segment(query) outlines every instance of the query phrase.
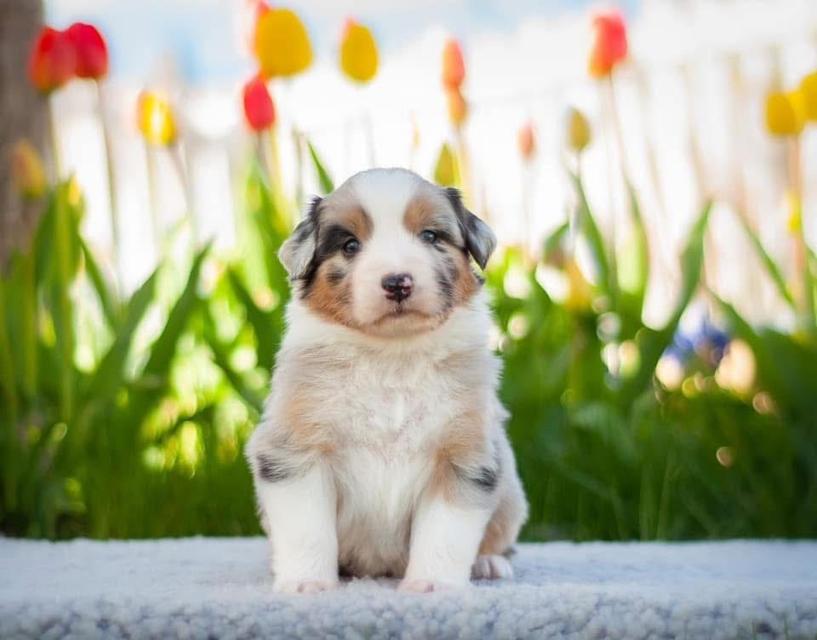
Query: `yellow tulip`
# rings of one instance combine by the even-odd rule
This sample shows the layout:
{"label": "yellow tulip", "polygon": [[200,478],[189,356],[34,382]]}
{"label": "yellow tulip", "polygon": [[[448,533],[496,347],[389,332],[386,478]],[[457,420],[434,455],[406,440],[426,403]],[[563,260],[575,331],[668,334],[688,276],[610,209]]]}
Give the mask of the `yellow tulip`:
{"label": "yellow tulip", "polygon": [[799,90],[802,96],[807,119],[811,121],[817,121],[817,70],[805,76],[802,80],[800,84]]}
{"label": "yellow tulip", "polygon": [[170,104],[164,97],[149,91],[143,91],[140,95],[138,101],[138,123],[140,131],[147,142],[157,146],[168,146],[176,142],[178,134],[174,115]]}
{"label": "yellow tulip", "polygon": [[288,9],[271,8],[258,15],[254,37],[254,50],[263,76],[267,79],[274,77],[295,75],[310,67],[313,56],[310,40],[304,24],[294,12]]}
{"label": "yellow tulip", "polygon": [[770,134],[777,136],[793,136],[801,133],[805,125],[806,115],[805,102],[799,92],[786,93],[782,92],[774,92],[768,95],[766,103],[766,125]]}
{"label": "yellow tulip", "polygon": [[577,153],[581,153],[589,144],[592,138],[591,130],[589,122],[582,112],[575,108],[570,108],[568,113],[567,132],[567,144],[570,149]]}
{"label": "yellow tulip", "polygon": [[455,152],[447,143],[444,143],[440,151],[434,171],[434,179],[436,183],[442,186],[459,186],[459,167]]}
{"label": "yellow tulip", "polygon": [[593,294],[591,285],[585,277],[577,263],[574,259],[569,259],[565,267],[569,287],[567,296],[565,300],[565,305],[568,310],[575,312],[580,312],[588,310],[591,307]]}
{"label": "yellow tulip", "polygon": [[340,54],[340,66],[342,70],[351,80],[361,83],[369,82],[376,74],[378,67],[378,52],[375,40],[370,29],[352,19],[347,19],[341,39]]}
{"label": "yellow tulip", "polygon": [[11,153],[11,170],[12,180],[19,193],[24,199],[31,200],[39,199],[45,194],[47,183],[42,160],[36,148],[27,139],[20,139],[13,147]]}

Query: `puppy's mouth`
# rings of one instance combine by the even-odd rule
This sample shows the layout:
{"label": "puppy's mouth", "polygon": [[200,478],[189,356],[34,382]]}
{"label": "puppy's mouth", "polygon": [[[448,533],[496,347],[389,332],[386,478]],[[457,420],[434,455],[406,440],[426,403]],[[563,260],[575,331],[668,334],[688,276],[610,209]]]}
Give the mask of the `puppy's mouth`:
{"label": "puppy's mouth", "polygon": [[409,306],[404,302],[397,302],[389,306],[391,308],[372,323],[377,326],[390,321],[413,318],[427,318],[429,315]]}

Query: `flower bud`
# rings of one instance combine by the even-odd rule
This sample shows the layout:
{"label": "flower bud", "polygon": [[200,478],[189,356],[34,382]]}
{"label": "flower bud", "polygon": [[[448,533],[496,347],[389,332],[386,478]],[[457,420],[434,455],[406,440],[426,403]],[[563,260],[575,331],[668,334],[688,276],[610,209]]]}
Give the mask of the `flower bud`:
{"label": "flower bud", "polygon": [[254,51],[264,78],[293,76],[309,68],[313,57],[312,48],[306,28],[298,15],[288,9],[270,8],[259,12],[254,35]]}
{"label": "flower bud", "polygon": [[444,86],[449,89],[459,89],[464,81],[465,75],[465,69],[462,51],[459,42],[454,39],[449,39],[446,43],[443,50],[443,57],[442,82]]}
{"label": "flower bud", "polygon": [[765,115],[767,130],[774,136],[790,136],[799,135],[805,126],[806,112],[804,101],[798,92],[787,93],[783,92],[773,92],[767,96]]}
{"label": "flower bud", "polygon": [[243,90],[243,103],[245,119],[250,128],[256,132],[261,132],[275,125],[276,115],[274,103],[263,79],[259,77],[255,77],[246,83]]}
{"label": "flower bud", "polygon": [[351,80],[361,83],[369,82],[376,74],[378,67],[378,51],[373,35],[369,28],[349,18],[345,24],[341,40],[340,53],[340,66],[342,70]]}
{"label": "flower bud", "polygon": [[588,69],[591,76],[597,78],[605,77],[611,74],[614,68],[627,57],[628,46],[626,25],[622,16],[618,11],[610,11],[595,15],[592,22],[593,30],[593,42],[588,64]]}
{"label": "flower bud", "polygon": [[568,112],[567,121],[567,132],[566,139],[568,148],[577,153],[581,153],[590,144],[592,137],[591,129],[588,121],[582,112],[575,108],[570,108]]}
{"label": "flower bud", "polygon": [[523,127],[519,130],[517,140],[520,153],[523,159],[528,162],[532,159],[536,151],[536,137],[533,122],[529,121],[522,126]]}
{"label": "flower bud", "polygon": [[30,54],[28,72],[31,83],[38,91],[47,94],[64,85],[74,76],[76,67],[76,53],[73,43],[66,33],[49,27],[42,27]]}
{"label": "flower bud", "polygon": [[97,80],[106,76],[108,72],[109,60],[106,42],[100,32],[93,25],[82,23],[73,23],[66,32],[74,47],[76,55],[76,77]]}
{"label": "flower bud", "polygon": [[138,124],[140,131],[147,142],[157,146],[169,146],[176,142],[178,134],[174,115],[168,100],[154,92],[144,91],[140,95],[138,101]]}
{"label": "flower bud", "polygon": [[11,153],[11,170],[12,180],[18,192],[24,199],[33,200],[41,198],[46,193],[47,183],[43,163],[40,155],[31,142],[25,139],[20,139],[13,147]]}

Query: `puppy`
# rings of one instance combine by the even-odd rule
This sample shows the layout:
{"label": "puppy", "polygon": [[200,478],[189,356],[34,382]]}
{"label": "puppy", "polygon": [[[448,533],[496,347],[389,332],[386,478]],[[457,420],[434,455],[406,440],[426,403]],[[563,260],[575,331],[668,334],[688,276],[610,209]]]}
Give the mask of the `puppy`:
{"label": "puppy", "polygon": [[507,578],[513,574],[506,556],[527,516],[527,505],[503,424],[507,415],[496,396],[500,364],[488,347],[491,320],[480,277],[471,269],[471,258],[483,269],[496,244],[490,228],[463,206],[458,190],[437,187],[405,169],[376,169],[356,174],[326,198],[316,198],[278,255],[292,278],[293,296],[287,310],[288,329],[281,345],[262,419],[245,449],[252,471],[263,526],[269,538],[274,586],[278,592],[315,592],[336,587],[339,575],[401,577],[400,590],[418,592],[468,585],[470,578]]}

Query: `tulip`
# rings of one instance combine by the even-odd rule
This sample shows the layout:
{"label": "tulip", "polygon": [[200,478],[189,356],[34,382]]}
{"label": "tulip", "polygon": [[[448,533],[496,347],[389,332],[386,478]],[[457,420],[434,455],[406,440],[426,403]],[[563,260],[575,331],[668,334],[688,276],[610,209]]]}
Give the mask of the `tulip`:
{"label": "tulip", "polygon": [[306,28],[298,16],[290,9],[270,8],[259,12],[254,35],[254,49],[264,78],[292,76],[303,71],[309,67],[312,61],[313,53]]}
{"label": "tulip", "polygon": [[591,142],[591,129],[588,121],[581,111],[575,108],[570,108],[568,112],[567,120],[567,144],[568,148],[577,153],[581,153]]}
{"label": "tulip", "polygon": [[817,121],[817,71],[809,74],[803,78],[800,84],[799,90],[803,100],[807,119],[811,121]]}
{"label": "tulip", "polygon": [[530,161],[533,157],[536,151],[536,136],[533,123],[529,121],[519,130],[517,139],[519,150],[522,157],[526,162]]}
{"label": "tulip", "polygon": [[35,200],[41,198],[45,193],[47,185],[44,167],[41,157],[37,150],[28,140],[22,139],[15,144],[11,151],[11,174],[13,182],[21,196],[27,200]]}
{"label": "tulip", "polygon": [[434,171],[434,178],[436,183],[442,186],[459,186],[459,172],[457,159],[455,153],[446,142],[441,148]]}
{"label": "tulip", "polygon": [[468,113],[468,105],[462,94],[458,88],[446,88],[446,94],[449,118],[451,122],[456,128],[460,128],[466,120]]}
{"label": "tulip", "polygon": [[594,33],[588,68],[591,76],[597,78],[609,76],[615,67],[627,56],[628,48],[626,25],[622,16],[617,10],[598,14],[593,19],[593,27]]}
{"label": "tulip", "polygon": [[443,61],[442,82],[445,87],[449,89],[458,89],[463,83],[465,76],[465,69],[462,51],[459,42],[454,39],[449,39],[446,43],[443,50]]}
{"label": "tulip", "polygon": [[246,83],[243,90],[243,102],[245,119],[251,129],[256,132],[261,132],[275,125],[276,119],[275,107],[271,96],[263,79],[259,77],[255,77]]}
{"label": "tulip", "polygon": [[806,109],[805,102],[800,94],[796,92],[789,93],[779,92],[773,92],[767,96],[765,116],[767,129],[774,136],[795,136],[800,134],[805,126],[806,116]]}
{"label": "tulip", "polygon": [[30,55],[28,70],[31,83],[39,91],[46,94],[62,86],[72,78],[75,72],[76,64],[76,53],[72,41],[65,32],[43,26],[35,42]]}
{"label": "tulip", "polygon": [[340,66],[343,72],[352,80],[361,83],[369,82],[376,74],[378,67],[378,52],[375,40],[370,29],[352,19],[348,19],[345,24],[341,40],[340,53]]}
{"label": "tulip", "polygon": [[76,67],[75,72],[77,77],[82,78],[98,80],[106,76],[108,72],[108,52],[105,40],[97,28],[89,24],[81,23],[75,23],[69,27],[66,33],[74,47],[76,55]]}
{"label": "tulip", "polygon": [[174,116],[169,102],[163,97],[150,91],[143,91],[140,95],[138,101],[138,125],[143,136],[148,143],[158,146],[168,146],[176,142],[177,136],[177,129]]}

